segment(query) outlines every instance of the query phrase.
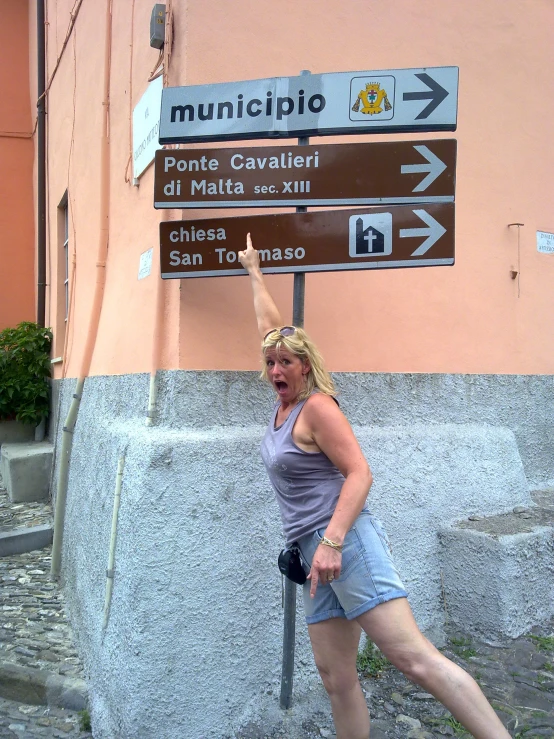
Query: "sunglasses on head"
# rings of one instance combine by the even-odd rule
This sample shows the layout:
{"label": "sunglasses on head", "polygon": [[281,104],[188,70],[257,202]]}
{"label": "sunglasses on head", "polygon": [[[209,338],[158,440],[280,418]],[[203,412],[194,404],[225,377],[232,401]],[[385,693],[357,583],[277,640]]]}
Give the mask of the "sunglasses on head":
{"label": "sunglasses on head", "polygon": [[282,326],[284,327],[271,329],[264,337],[263,340],[264,341],[273,333],[277,332],[283,337],[292,336],[296,331],[296,327],[292,326]]}

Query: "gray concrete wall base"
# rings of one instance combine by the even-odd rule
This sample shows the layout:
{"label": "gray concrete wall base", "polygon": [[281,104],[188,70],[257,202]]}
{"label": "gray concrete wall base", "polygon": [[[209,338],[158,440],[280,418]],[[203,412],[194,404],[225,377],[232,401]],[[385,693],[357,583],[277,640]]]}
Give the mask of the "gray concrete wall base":
{"label": "gray concrete wall base", "polygon": [[50,491],[50,480],[53,456],[53,446],[50,442],[5,443],[1,449],[1,474],[11,502],[32,502],[47,499]]}
{"label": "gray concrete wall base", "polygon": [[529,631],[534,626],[546,622],[554,616],[554,528],[547,526],[540,526],[529,532],[500,536],[493,536],[483,532],[453,527],[441,529],[440,534],[445,590],[446,609],[452,622],[491,643],[506,637],[515,638]]}
{"label": "gray concrete wall base", "polygon": [[[282,542],[279,514],[259,457],[259,442],[272,406],[272,394],[253,372],[167,372],[160,372],[156,427],[145,427],[149,374],[87,378],[73,442],[64,536],[63,577],[71,621],[88,674],[96,739],[147,737],[201,739],[230,737],[249,720],[269,730],[282,724],[278,707],[282,634],[281,584],[275,561]],[[438,529],[472,514],[487,516],[532,504],[527,491],[554,482],[554,378],[496,376],[335,374],[343,410],[354,426],[376,477],[369,502],[388,527],[396,560],[421,628],[439,640],[444,619]],[[326,705],[314,666],[299,602],[295,690],[296,720]],[[116,550],[114,589],[108,628],[102,628],[106,573],[117,465],[121,454],[126,456]],[[48,433],[58,448],[75,381],[53,383],[55,410]]]}
{"label": "gray concrete wall base", "polygon": [[[338,389],[341,406],[351,423],[370,426],[408,426],[412,424],[476,424],[507,427],[514,433],[529,483],[534,489],[554,485],[554,375],[490,375],[363,373],[332,373]],[[158,372],[157,424],[172,428],[247,425],[265,423],[273,397],[270,388],[260,381],[258,371],[190,371],[172,370]],[[98,419],[135,419],[141,424],[147,415],[149,374],[135,375],[99,376],[86,379],[83,404],[88,423]],[[52,413],[49,419],[48,434],[51,441],[59,438],[76,380],[68,380],[52,382]]]}
{"label": "gray concrete wall base", "polygon": [[[66,520],[63,575],[72,621],[89,678],[96,739],[130,739],[139,736],[197,739],[229,736],[248,718],[270,711],[279,696],[282,631],[281,582],[275,561],[283,540],[278,513],[258,452],[264,427],[257,425],[196,429],[147,428],[137,420],[80,425],[75,434]],[[503,428],[448,425],[382,428],[356,426],[356,434],[376,476],[369,503],[388,527],[397,564],[411,593],[411,602],[421,627],[428,633],[440,632],[445,617],[441,598],[438,529],[444,522],[474,513],[485,515],[532,503],[513,432]],[[102,629],[105,581],[117,462],[122,454],[125,458],[117,540],[114,587],[108,628]],[[296,682],[298,694],[306,696],[306,712],[315,709],[310,702],[311,689],[320,690],[299,602]]]}
{"label": "gray concrete wall base", "polygon": [[[71,494],[66,517],[74,522],[77,514],[87,525],[67,527],[64,550],[64,582],[73,584],[69,607],[89,678],[96,738],[144,736],[201,738],[224,736],[239,720],[253,696],[278,695],[280,675],[281,625],[281,578],[275,563],[282,541],[278,515],[257,454],[262,427],[189,432],[148,429],[131,424],[94,430],[107,454],[98,466],[77,439],[71,470]],[[102,630],[105,575],[118,454],[126,453],[117,542],[114,589],[107,631]],[[298,682],[316,679],[305,626],[299,617]]]}
{"label": "gray concrete wall base", "polygon": [[[507,427],[514,433],[530,485],[537,488],[554,484],[554,375],[488,375],[384,373],[333,373],[341,406],[351,423],[369,426],[406,426],[414,424],[476,424]],[[159,373],[160,381],[158,411],[163,424],[176,428],[186,425],[203,428],[215,425],[255,424],[266,418],[272,393],[259,381],[257,372],[166,371]],[[121,401],[110,392],[111,378],[93,378],[107,391],[104,399],[97,398],[102,405],[112,402],[116,408]],[[128,382],[128,378],[118,378],[119,383]]]}

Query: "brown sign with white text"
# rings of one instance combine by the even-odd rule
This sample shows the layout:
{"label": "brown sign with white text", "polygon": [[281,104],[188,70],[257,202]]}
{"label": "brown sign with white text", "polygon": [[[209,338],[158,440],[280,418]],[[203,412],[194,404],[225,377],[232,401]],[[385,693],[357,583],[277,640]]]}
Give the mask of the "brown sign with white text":
{"label": "brown sign with white text", "polygon": [[239,275],[247,274],[238,260],[238,251],[245,249],[246,234],[250,231],[264,273],[327,271],[454,265],[454,203],[440,203],[417,206],[396,206],[380,208],[329,210],[317,212],[207,219],[190,221],[169,221],[160,223],[161,275],[164,279]]}
{"label": "brown sign with white text", "polygon": [[204,149],[158,150],[155,160],[154,207],[159,208],[183,208],[330,205],[377,205],[410,203],[453,202],[455,193],[456,139],[439,140],[320,145]]}

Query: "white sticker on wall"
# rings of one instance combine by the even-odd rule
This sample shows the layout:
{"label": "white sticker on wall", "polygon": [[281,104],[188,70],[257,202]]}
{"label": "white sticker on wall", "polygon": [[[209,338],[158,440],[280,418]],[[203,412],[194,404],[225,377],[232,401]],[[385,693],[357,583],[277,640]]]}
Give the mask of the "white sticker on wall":
{"label": "white sticker on wall", "polygon": [[149,276],[151,272],[153,252],[153,248],[152,248],[141,254],[140,258],[138,276],[139,280]]}
{"label": "white sticker on wall", "polygon": [[537,231],[537,250],[542,253],[554,254],[554,233],[545,232]]}

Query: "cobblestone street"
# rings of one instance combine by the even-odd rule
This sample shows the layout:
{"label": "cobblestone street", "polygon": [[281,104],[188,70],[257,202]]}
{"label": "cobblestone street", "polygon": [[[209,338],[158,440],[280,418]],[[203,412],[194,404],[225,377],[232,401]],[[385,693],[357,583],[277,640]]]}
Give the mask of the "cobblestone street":
{"label": "cobblestone street", "polygon": [[79,727],[80,717],[77,713],[62,709],[22,704],[21,702],[0,699],[0,738],[5,739],[41,737],[55,737],[59,739],[66,737],[70,739],[85,739],[93,736],[89,731],[81,731]]}
{"label": "cobblestone street", "polygon": [[[86,703],[86,694],[82,676],[82,665],[73,646],[72,632],[66,617],[62,596],[57,584],[50,580],[50,546],[44,549],[0,558],[0,738],[21,739],[27,737],[65,737],[73,739],[84,739],[93,735],[89,732],[80,730],[81,720],[78,710],[65,709],[61,704],[78,706]],[[11,504],[4,490],[0,490],[0,533],[49,523],[51,518],[50,505],[41,503]]]}

